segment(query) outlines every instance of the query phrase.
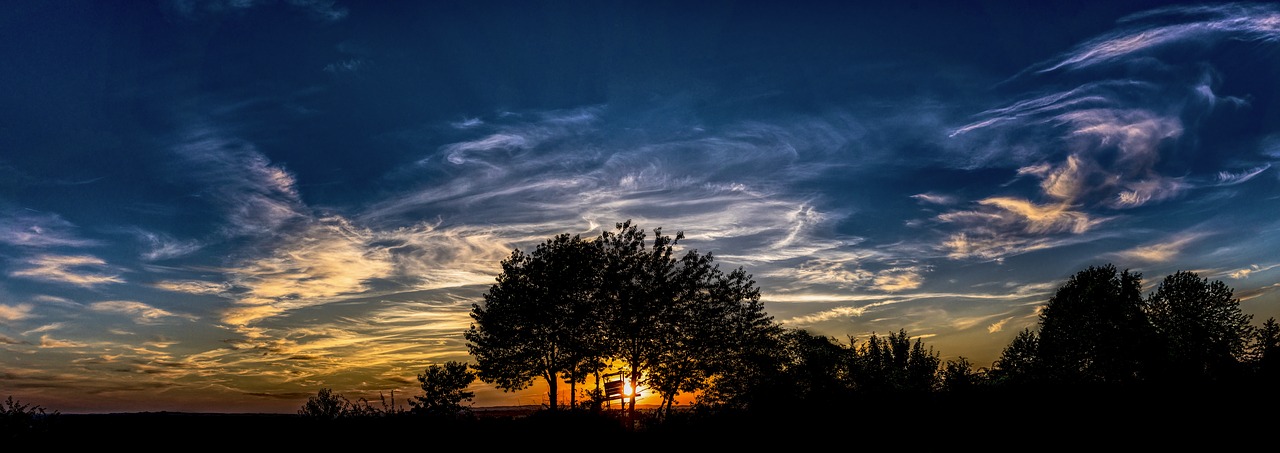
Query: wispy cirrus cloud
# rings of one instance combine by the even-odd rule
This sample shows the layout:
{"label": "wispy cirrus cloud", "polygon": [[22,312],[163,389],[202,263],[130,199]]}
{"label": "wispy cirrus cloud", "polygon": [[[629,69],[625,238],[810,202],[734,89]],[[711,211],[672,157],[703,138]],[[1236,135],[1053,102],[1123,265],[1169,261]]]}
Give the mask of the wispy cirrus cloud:
{"label": "wispy cirrus cloud", "polygon": [[1280,267],[1280,264],[1260,265],[1255,264],[1247,268],[1244,268],[1232,271],[1228,274],[1231,279],[1247,279],[1251,274],[1265,272]]}
{"label": "wispy cirrus cloud", "polygon": [[390,253],[384,249],[368,247],[372,233],[338,217],[328,217],[310,224],[299,234],[285,238],[283,242],[264,256],[253,258],[227,270],[230,285],[243,289],[232,308],[222,318],[231,325],[242,326],[295,309],[330,302],[336,297],[361,293],[369,289],[368,280],[391,275],[393,268]]}
{"label": "wispy cirrus cloud", "polygon": [[[1036,92],[978,114],[972,122],[951,129],[949,136],[958,151],[957,164],[970,168],[1013,168],[1017,178],[1039,181],[1032,196],[990,196],[979,201],[981,209],[951,211],[937,217],[957,229],[940,244],[953,258],[974,257],[990,259],[1087,239],[1062,237],[1090,232],[1123,211],[1168,203],[1201,188],[1243,184],[1270,168],[1273,157],[1262,156],[1248,146],[1224,150],[1216,159],[1188,157],[1199,150],[1199,122],[1213,114],[1249,108],[1250,103],[1244,98],[1218,93],[1222,81],[1210,62],[1211,50],[1231,42],[1277,43],[1280,34],[1275,26],[1280,10],[1272,5],[1227,4],[1201,7],[1173,7],[1132,16],[1120,21],[1124,28],[1086,43],[1036,70],[1022,73],[1013,80],[1047,82],[1067,88]],[[1177,244],[1162,244],[1128,251],[1132,259],[1161,260],[1171,256]]]}
{"label": "wispy cirrus cloud", "polygon": [[1007,317],[990,324],[987,328],[987,333],[995,333],[1003,331],[1004,327],[1015,317]]}
{"label": "wispy cirrus cloud", "polygon": [[1063,69],[1082,69],[1101,64],[1105,64],[1156,52],[1183,49],[1179,44],[1190,42],[1206,43],[1195,47],[1199,50],[1212,47],[1207,43],[1219,42],[1226,39],[1268,42],[1280,41],[1280,12],[1273,5],[1238,3],[1227,3],[1218,5],[1180,6],[1158,9],[1133,15],[1121,20],[1120,24],[1128,27],[1083,43],[1040,71],[1047,72]]}
{"label": "wispy cirrus cloud", "polygon": [[1113,255],[1121,258],[1145,262],[1161,263],[1170,261],[1178,256],[1189,245],[1205,237],[1205,233],[1179,233],[1171,236],[1160,242],[1148,244],[1117,252]]}
{"label": "wispy cirrus cloud", "polygon": [[28,210],[10,209],[0,209],[0,243],[31,248],[64,247],[86,247],[100,245],[99,241],[82,238],[76,231],[78,227],[55,214]]}
{"label": "wispy cirrus cloud", "polygon": [[152,286],[156,288],[168,291],[191,294],[204,295],[228,295],[233,286],[226,283],[222,283],[190,280],[191,281],[179,281],[167,280],[154,283]]}
{"label": "wispy cirrus cloud", "polygon": [[923,281],[923,274],[929,270],[929,266],[907,266],[885,267],[885,262],[890,260],[882,253],[867,251],[862,253],[819,252],[817,257],[799,262],[797,265],[780,267],[763,273],[762,277],[778,278],[789,282],[786,287],[786,291],[798,291],[802,288],[813,286],[824,286],[849,290],[868,290],[889,293],[919,288]]}
{"label": "wispy cirrus cloud", "polygon": [[[261,235],[276,232],[290,222],[306,219],[309,214],[298,193],[294,176],[282,166],[274,164],[251,143],[234,137],[218,127],[205,124],[196,124],[172,148],[187,164],[183,170],[191,172],[196,179],[204,184],[204,190],[223,211],[227,218],[222,230],[230,236]],[[183,251],[198,244],[193,243],[178,243],[172,251]]]}
{"label": "wispy cirrus cloud", "polygon": [[161,233],[135,229],[134,234],[146,248],[140,255],[143,260],[150,261],[165,260],[185,256],[200,250],[204,246],[197,240],[180,240]]}
{"label": "wispy cirrus cloud", "polygon": [[44,348],[78,348],[87,346],[90,344],[71,340],[57,339],[47,335],[42,335],[40,340],[39,347]]}
{"label": "wispy cirrus cloud", "polygon": [[194,321],[199,318],[191,315],[178,314],[137,301],[118,300],[114,301],[107,301],[95,302],[88,305],[89,309],[96,312],[123,314],[133,317],[135,323],[142,324],[154,324],[166,318],[180,318]]}
{"label": "wispy cirrus cloud", "polygon": [[846,149],[860,133],[843,116],[792,119],[784,123],[744,122],[711,129],[695,125],[674,131],[642,123],[620,124],[605,106],[550,112],[504,115],[491,122],[477,119],[452,126],[475,137],[443,146],[418,162],[425,173],[448,172],[440,181],[376,204],[358,218],[366,225],[395,224],[420,212],[444,213],[441,228],[468,228],[472,225],[501,225],[490,229],[497,242],[519,246],[565,231],[593,234],[629,218],[645,229],[664,226],[686,232],[689,247],[726,252],[722,257],[739,263],[768,262],[798,258],[817,250],[844,246],[858,238],[821,238],[828,226],[849,214],[841,210],[821,209],[810,194],[797,195],[779,181],[801,182],[818,178],[840,165],[820,158]]}
{"label": "wispy cirrus cloud", "polygon": [[930,193],[921,193],[910,196],[915,199],[916,199],[925,204],[944,205],[948,205],[956,203],[957,201],[956,197],[949,195]]}
{"label": "wispy cirrus cloud", "polygon": [[1266,163],[1265,165],[1237,172],[1223,171],[1219,171],[1217,175],[1217,182],[1222,185],[1234,185],[1246,182],[1269,169],[1271,165]]}
{"label": "wispy cirrus cloud", "polygon": [[87,287],[115,283],[122,283],[126,281],[118,275],[107,274],[101,271],[111,269],[103,259],[88,255],[64,255],[42,254],[24,260],[28,267],[10,272],[10,276],[60,283],[66,283],[78,286]]}
{"label": "wispy cirrus cloud", "polygon": [[35,317],[32,313],[33,306],[31,304],[21,303],[16,305],[0,304],[0,323],[7,324],[28,319]]}

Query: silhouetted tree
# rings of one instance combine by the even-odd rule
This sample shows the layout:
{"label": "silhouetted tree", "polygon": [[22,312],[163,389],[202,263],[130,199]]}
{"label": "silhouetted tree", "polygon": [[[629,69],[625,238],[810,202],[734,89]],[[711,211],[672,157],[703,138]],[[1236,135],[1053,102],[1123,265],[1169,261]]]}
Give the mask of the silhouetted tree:
{"label": "silhouetted tree", "polygon": [[1048,377],[1058,382],[1074,384],[1135,382],[1140,379],[1144,361],[1151,347],[1151,328],[1143,309],[1140,274],[1117,270],[1112,264],[1092,266],[1071,276],[1050,299],[1040,314],[1038,359]]}
{"label": "silhouetted tree", "polygon": [[0,440],[23,440],[36,437],[51,432],[60,413],[55,410],[49,413],[43,406],[24,403],[9,396],[0,405]]}
{"label": "silhouetted tree", "polygon": [[478,378],[506,391],[520,390],[529,386],[537,376],[547,382],[550,410],[557,408],[559,376],[564,373],[571,385],[584,381],[588,372],[599,368],[599,358],[607,352],[603,345],[601,314],[595,312],[600,306],[594,297],[598,284],[596,269],[599,255],[594,245],[575,235],[562,234],[547,240],[528,255],[516,249],[501,263],[502,271],[494,285],[484,294],[484,304],[472,304],[473,323],[464,335],[470,352],[477,360]]}
{"label": "silhouetted tree", "polygon": [[853,386],[856,390],[867,393],[879,393],[890,391],[932,392],[938,383],[938,373],[941,360],[938,353],[931,347],[925,350],[922,339],[917,338],[914,344],[903,329],[896,333],[892,333],[886,338],[882,339],[874,333],[868,339],[866,343],[859,345],[851,338],[851,365]]}
{"label": "silhouetted tree", "polygon": [[650,386],[662,396],[661,414],[670,411],[676,394],[703,390],[714,375],[725,373],[736,373],[739,369],[725,365],[740,362],[739,357],[762,342],[773,341],[779,328],[763,310],[759,291],[750,275],[740,267],[726,274],[719,270],[712,255],[689,251],[680,261],[674,284],[679,288],[672,306],[663,311],[669,316],[661,350],[649,370],[648,379]]}
{"label": "silhouetted tree", "polygon": [[781,411],[812,403],[830,403],[832,399],[844,396],[848,388],[846,380],[848,374],[845,348],[829,337],[813,334],[806,330],[777,328],[762,330],[756,340],[719,363],[722,369],[711,377],[694,404],[696,408],[717,411]]}
{"label": "silhouetted tree", "polygon": [[347,415],[352,403],[340,393],[335,393],[329,388],[321,388],[315,396],[308,397],[308,399],[299,410],[298,414],[308,418],[326,420],[334,420]]}
{"label": "silhouetted tree", "polygon": [[1004,387],[1020,387],[1036,381],[1040,375],[1038,368],[1039,340],[1036,333],[1027,328],[1023,328],[1003,350],[998,360],[994,363],[989,376],[993,384]]}
{"label": "silhouetted tree", "polygon": [[[673,346],[667,342],[674,339],[673,320],[679,320],[684,308],[675,303],[684,283],[680,279],[674,247],[684,234],[679,233],[674,237],[663,235],[660,228],[655,228],[652,243],[647,242],[645,233],[629,221],[616,224],[616,232],[604,231],[597,240],[603,251],[604,263],[600,296],[607,313],[606,323],[614,353],[629,373],[628,379],[636,388],[644,384],[643,378]],[[636,395],[633,394],[627,403],[629,415],[634,415]]]}
{"label": "silhouetted tree", "polygon": [[1272,317],[1266,320],[1256,331],[1252,351],[1252,360],[1255,370],[1262,382],[1267,383],[1274,383],[1276,378],[1280,378],[1280,324]]}
{"label": "silhouetted tree", "polygon": [[411,412],[415,414],[444,417],[457,417],[468,413],[470,408],[461,403],[465,401],[470,401],[474,396],[474,392],[464,390],[477,378],[477,373],[466,363],[455,361],[449,361],[442,365],[434,364],[426,368],[423,374],[419,374],[417,378],[424,393],[423,395],[414,397],[410,400]]}
{"label": "silhouetted tree", "polygon": [[1252,316],[1241,312],[1238,299],[1233,298],[1233,290],[1220,281],[1209,282],[1188,271],[1180,271],[1165,277],[1158,287],[1147,298],[1145,307],[1147,315],[1164,350],[1162,376],[1179,381],[1221,379],[1236,374],[1253,335],[1251,324]]}
{"label": "silhouetted tree", "polygon": [[956,359],[946,361],[943,365],[940,375],[941,390],[949,392],[969,392],[984,388],[987,384],[987,370],[979,368],[975,369],[970,361],[965,357],[961,356]]}

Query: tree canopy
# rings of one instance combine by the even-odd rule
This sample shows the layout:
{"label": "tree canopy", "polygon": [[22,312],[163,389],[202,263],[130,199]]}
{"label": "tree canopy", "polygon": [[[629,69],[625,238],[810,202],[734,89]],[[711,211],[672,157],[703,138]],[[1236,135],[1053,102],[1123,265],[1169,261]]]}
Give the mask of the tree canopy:
{"label": "tree canopy", "polygon": [[[522,390],[539,376],[548,383],[551,409],[557,406],[557,383],[561,378],[573,385],[613,364],[625,370],[633,387],[645,386],[661,395],[663,407],[670,408],[677,393],[699,391],[713,375],[730,371],[723,365],[748,344],[770,337],[778,327],[764,311],[753,279],[741,268],[725,272],[718,267],[712,254],[689,250],[677,254],[676,246],[684,234],[666,235],[656,227],[652,237],[628,220],[590,240],[568,235],[553,236],[528,254],[516,249],[502,264],[502,271],[481,302],[472,306],[473,323],[465,334],[471,354],[477,359],[478,378],[505,390]],[[635,394],[627,404],[634,411]]]}

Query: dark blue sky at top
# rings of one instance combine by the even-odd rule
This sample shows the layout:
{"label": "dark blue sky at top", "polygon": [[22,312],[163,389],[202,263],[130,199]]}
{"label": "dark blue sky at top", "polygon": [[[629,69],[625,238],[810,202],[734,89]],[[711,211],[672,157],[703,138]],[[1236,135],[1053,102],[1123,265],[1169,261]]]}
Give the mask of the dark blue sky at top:
{"label": "dark blue sky at top", "polygon": [[591,236],[623,220],[688,235],[682,245],[714,252],[724,266],[743,266],[757,278],[768,311],[782,323],[843,339],[904,328],[952,356],[988,363],[1072,272],[1108,262],[1143,272],[1148,286],[1177,269],[1228,282],[1257,321],[1280,314],[1276,160],[1280,158],[1280,9],[1273,3],[955,1],[951,2],[395,2],[175,0],[126,2],[7,2],[0,6],[0,360],[0,390],[60,403],[59,389],[91,389],[108,397],[83,405],[134,408],[129,392],[161,387],[172,395],[144,409],[259,408],[288,412],[319,385],[372,394],[391,387],[411,391],[413,374],[427,363],[467,358],[460,336],[469,306],[488,287],[504,254],[565,231]]}

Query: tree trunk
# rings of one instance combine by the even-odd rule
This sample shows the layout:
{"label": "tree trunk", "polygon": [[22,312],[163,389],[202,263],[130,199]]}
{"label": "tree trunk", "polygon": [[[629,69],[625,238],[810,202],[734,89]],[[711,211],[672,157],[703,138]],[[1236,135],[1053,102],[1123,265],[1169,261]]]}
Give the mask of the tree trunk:
{"label": "tree trunk", "polygon": [[558,387],[556,378],[553,373],[551,376],[546,378],[548,385],[548,394],[549,400],[548,404],[549,410],[553,411],[557,410],[558,396],[557,391]]}

